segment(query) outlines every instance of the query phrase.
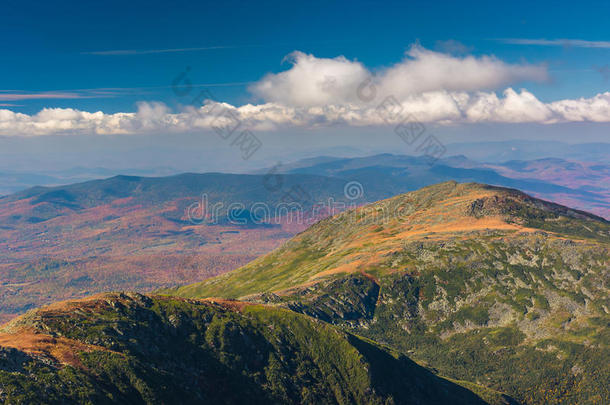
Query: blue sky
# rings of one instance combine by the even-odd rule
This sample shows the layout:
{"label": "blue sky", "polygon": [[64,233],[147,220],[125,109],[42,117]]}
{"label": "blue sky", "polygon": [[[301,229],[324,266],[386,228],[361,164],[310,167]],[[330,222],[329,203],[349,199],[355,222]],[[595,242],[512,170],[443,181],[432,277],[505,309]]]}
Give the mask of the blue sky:
{"label": "blue sky", "polygon": [[[245,2],[197,2],[113,1],[99,2],[7,0],[0,9],[0,169],[28,171],[91,165],[118,168],[171,167],[177,171],[243,170],[317,154],[414,153],[395,133],[395,127],[408,118],[420,122],[444,143],[520,139],[570,142],[607,142],[610,119],[610,2],[375,2],[371,1]],[[242,127],[254,132],[265,146],[252,160],[243,160],[232,139],[219,138],[214,125],[223,111],[232,112]],[[187,96],[176,95],[171,83],[186,70],[193,86]],[[388,118],[378,109],[390,96],[401,113]],[[358,92],[364,82],[375,88],[375,98],[364,100]],[[193,106],[191,100],[203,88],[213,94],[214,101],[202,100]]]}
{"label": "blue sky", "polygon": [[[610,63],[610,48],[595,48],[508,44],[498,39],[575,39],[591,41],[610,41],[608,24],[609,2],[472,2],[331,2],[267,2],[263,5],[252,2],[142,2],[10,1],[3,3],[0,18],[0,34],[3,38],[0,55],[0,89],[20,93],[63,92],[77,98],[2,100],[11,110],[32,114],[45,107],[71,107],[89,111],[135,111],[137,100],[156,100],[172,105],[178,102],[169,87],[173,78],[190,65],[193,83],[210,84],[217,98],[237,105],[258,100],[247,90],[247,83],[257,81],[267,73],[285,70],[284,57],[296,49],[325,59],[342,55],[351,60],[358,60],[373,71],[399,62],[410,45],[417,42],[428,49],[447,50],[446,41],[459,41],[466,52],[476,55],[493,55],[509,63],[547,63],[551,79],[544,83],[529,83],[526,87],[542,101],[591,96],[607,90],[610,84],[610,74],[603,68]],[[98,54],[94,52],[131,50],[136,52]],[[110,89],[103,93],[81,89]],[[184,48],[210,48],[179,52]]]}

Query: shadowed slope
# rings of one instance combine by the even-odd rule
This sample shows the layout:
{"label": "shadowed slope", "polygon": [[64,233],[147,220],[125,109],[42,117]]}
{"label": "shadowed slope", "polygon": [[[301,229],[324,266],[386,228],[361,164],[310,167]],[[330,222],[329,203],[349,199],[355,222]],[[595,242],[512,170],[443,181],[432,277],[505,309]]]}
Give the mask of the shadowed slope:
{"label": "shadowed slope", "polygon": [[[443,404],[447,403],[464,404],[486,403],[470,391],[435,375],[402,356],[324,323],[287,310],[253,305],[199,301],[129,294],[106,294],[75,302],[64,302],[30,312],[8,324],[0,338],[3,347],[0,362],[1,399],[9,402],[50,403],[68,402],[191,403],[292,403],[383,404],[390,403]],[[484,394],[503,402],[503,396],[482,390]],[[46,341],[53,341],[53,349],[48,351]],[[21,338],[27,334],[32,337],[26,343]]]}

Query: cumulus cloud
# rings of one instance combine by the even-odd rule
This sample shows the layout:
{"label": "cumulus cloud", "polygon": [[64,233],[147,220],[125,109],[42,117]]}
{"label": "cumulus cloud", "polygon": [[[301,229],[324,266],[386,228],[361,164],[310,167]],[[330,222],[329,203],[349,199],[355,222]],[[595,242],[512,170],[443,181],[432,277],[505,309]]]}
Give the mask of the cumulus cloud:
{"label": "cumulus cloud", "polygon": [[487,121],[516,123],[525,122],[547,122],[551,120],[553,116],[553,111],[546,105],[537,99],[532,93],[522,90],[518,93],[510,87],[503,92],[504,97],[500,98],[494,93],[478,93],[472,100],[471,104],[466,108],[465,113],[466,119],[471,122],[483,122]]}
{"label": "cumulus cloud", "polygon": [[572,100],[563,100],[550,103],[548,107],[565,121],[581,121],[604,122],[610,122],[610,92],[606,92],[587,99],[583,98]]}
{"label": "cumulus cloud", "polygon": [[342,56],[333,59],[325,58],[320,58],[300,52],[294,52],[286,58],[293,66],[288,70],[277,74],[270,74],[251,87],[251,91],[260,96],[267,101],[294,106],[317,106],[333,104],[343,104],[349,102],[355,102],[357,98],[356,90],[359,85],[371,75],[361,63],[348,60]]}
{"label": "cumulus cloud", "polygon": [[428,50],[415,45],[407,53],[404,61],[392,67],[382,74],[380,81],[380,86],[384,91],[393,93],[398,97],[410,94],[439,90],[454,91],[471,91],[489,89],[495,89],[510,83],[529,81],[544,81],[548,79],[547,71],[544,66],[521,64],[508,64],[493,57],[486,56],[478,57],[470,56],[458,57]]}
{"label": "cumulus cloud", "polygon": [[266,101],[295,106],[321,106],[331,104],[357,103],[364,100],[358,96],[357,88],[367,80],[384,94],[391,94],[400,99],[425,92],[444,90],[449,91],[468,91],[496,89],[506,84],[527,81],[544,81],[548,79],[546,67],[538,65],[518,64],[509,64],[489,56],[476,57],[472,56],[458,57],[425,49],[419,46],[413,46],[406,52],[404,60],[374,75],[360,63],[342,57],[332,58],[321,58],[295,51],[288,59],[293,66],[288,70],[277,74],[269,74],[250,89]]}
{"label": "cumulus cloud", "polygon": [[490,56],[477,57],[471,56],[457,57],[414,46],[407,52],[403,61],[374,74],[358,61],[351,61],[343,57],[320,58],[297,51],[288,56],[291,67],[280,73],[267,75],[251,87],[251,91],[262,99],[261,103],[238,106],[209,100],[198,106],[189,106],[180,111],[172,111],[163,103],[139,103],[136,112],[109,114],[57,108],[48,108],[32,115],[17,113],[7,109],[0,109],[0,135],[33,136],[51,134],[131,134],[157,132],[167,133],[222,129],[226,127],[248,129],[255,131],[292,127],[315,127],[339,124],[355,126],[392,125],[411,119],[442,124],[491,122],[510,123],[552,123],[574,121],[610,122],[610,93],[602,93],[590,98],[570,99],[544,103],[526,89],[501,88],[509,85],[527,81],[543,81],[547,79],[546,67],[524,64],[508,64]]}

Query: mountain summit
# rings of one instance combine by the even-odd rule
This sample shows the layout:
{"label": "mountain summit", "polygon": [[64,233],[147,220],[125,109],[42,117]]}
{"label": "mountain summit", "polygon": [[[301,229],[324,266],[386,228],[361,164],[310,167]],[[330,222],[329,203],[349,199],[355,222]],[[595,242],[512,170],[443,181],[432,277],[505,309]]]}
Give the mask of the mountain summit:
{"label": "mountain summit", "polygon": [[196,284],[177,288],[167,293],[190,297],[212,297],[235,298],[281,306],[316,317],[396,348],[450,377],[484,384],[529,403],[566,400],[596,403],[609,397],[606,384],[608,380],[610,301],[608,291],[610,263],[610,223],[600,217],[534,198],[519,191],[480,184],[447,182],[428,187],[324,219],[295,237],[278,249],[233,272]]}
{"label": "mountain summit", "polygon": [[396,266],[395,255],[405,250],[406,245],[421,242],[459,243],[474,236],[495,235],[507,240],[527,240],[534,238],[557,241],[572,238],[587,243],[608,243],[610,239],[610,223],[601,217],[534,198],[516,190],[474,183],[461,184],[452,181],[427,187],[349,211],[321,221],[295,237],[280,248],[233,272],[199,283],[179,288],[177,294],[187,296],[208,296],[216,294],[232,298],[238,298],[263,291],[272,292],[318,281],[334,274],[361,272],[383,273],[406,270]]}

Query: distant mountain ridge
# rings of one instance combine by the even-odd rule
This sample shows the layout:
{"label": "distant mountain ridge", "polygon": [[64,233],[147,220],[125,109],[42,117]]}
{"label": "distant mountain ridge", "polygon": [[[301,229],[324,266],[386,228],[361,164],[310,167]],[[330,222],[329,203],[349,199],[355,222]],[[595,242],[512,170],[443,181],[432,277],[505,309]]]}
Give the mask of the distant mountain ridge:
{"label": "distant mountain ridge", "polygon": [[[363,202],[369,202],[444,181],[453,180],[466,182],[471,181],[522,189],[542,198],[557,201],[605,216],[610,218],[610,168],[602,162],[594,163],[588,162],[568,161],[558,158],[546,158],[524,161],[509,160],[504,163],[483,163],[472,160],[463,155],[455,155],[432,162],[425,156],[416,157],[384,153],[367,157],[343,158],[328,156],[315,157],[256,171],[255,174],[271,177],[275,174],[307,174],[328,177],[339,177],[349,181],[360,181],[365,188],[366,198]],[[71,188],[79,192],[86,192],[86,187],[94,186],[95,183],[86,182],[80,189],[74,185],[58,186],[62,188]],[[167,177],[167,179],[176,178],[177,182],[181,182],[180,176],[197,175],[186,173]],[[44,176],[33,176],[43,182],[55,181]],[[164,177],[154,181],[167,184]],[[97,176],[104,171],[97,168]],[[110,179],[98,180],[108,183]],[[16,195],[24,195],[22,191]]]}
{"label": "distant mountain ridge", "polygon": [[416,157],[384,153],[386,154],[355,158],[339,158],[325,157],[318,159],[307,159],[289,164],[276,166],[273,170],[283,173],[303,173],[342,178],[361,182],[365,189],[370,188],[375,191],[380,184],[386,192],[385,198],[440,182],[452,180],[463,182],[476,182],[520,189],[547,200],[559,202],[610,218],[610,166],[600,163],[571,162],[562,159],[550,158],[527,161],[511,161],[495,164],[475,162],[463,155],[456,155],[433,161],[425,156]]}
{"label": "distant mountain ridge", "polygon": [[180,172],[174,169],[169,168],[132,169],[122,170],[116,170],[100,167],[74,167],[66,170],[48,171],[49,170],[28,172],[23,170],[21,171],[0,170],[0,196],[8,195],[37,186],[54,186],[71,184],[93,180],[106,178],[120,174],[140,176],[167,176]]}
{"label": "distant mountain ridge", "polygon": [[[461,156],[451,156],[432,163],[428,158],[385,154],[356,158],[318,157],[266,169],[257,174],[189,173],[164,177],[119,176],[63,186],[30,188],[0,199],[0,319],[7,319],[36,305],[111,289],[135,289],[143,291],[201,280],[238,267],[278,246],[284,241],[326,215],[448,180],[471,181],[521,189],[535,196],[610,218],[610,170],[606,165],[550,159],[509,162],[503,165],[482,164]],[[347,185],[355,186],[356,195],[346,195]],[[286,204],[304,211],[286,213]],[[330,204],[336,204],[337,209],[330,210]]]}
{"label": "distant mountain ridge", "polygon": [[610,143],[599,142],[579,143],[570,143],[555,141],[527,140],[517,140],[497,141],[461,142],[445,145],[452,155],[463,154],[476,161],[496,164],[514,160],[533,160],[551,157],[567,160],[571,160],[602,163],[610,161]]}
{"label": "distant mountain ridge", "polygon": [[278,178],[265,175],[200,174],[189,173],[167,177],[157,178],[121,176],[58,187],[34,187],[0,199],[0,318],[13,315],[42,304],[108,290],[134,289],[145,291],[189,280],[193,282],[237,267],[270,250],[287,238],[317,220],[312,209],[315,204],[332,199],[345,205],[353,201],[344,196],[345,180],[313,175],[283,175]]}

